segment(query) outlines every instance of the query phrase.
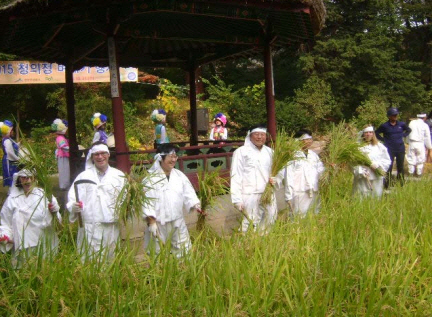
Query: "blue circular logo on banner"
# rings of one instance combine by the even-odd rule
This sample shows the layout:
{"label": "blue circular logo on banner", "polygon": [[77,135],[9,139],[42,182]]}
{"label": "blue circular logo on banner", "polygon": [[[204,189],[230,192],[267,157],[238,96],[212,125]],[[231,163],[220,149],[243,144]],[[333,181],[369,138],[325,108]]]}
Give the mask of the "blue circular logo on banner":
{"label": "blue circular logo on banner", "polygon": [[134,72],[130,72],[127,74],[127,78],[130,80],[136,80],[136,73]]}

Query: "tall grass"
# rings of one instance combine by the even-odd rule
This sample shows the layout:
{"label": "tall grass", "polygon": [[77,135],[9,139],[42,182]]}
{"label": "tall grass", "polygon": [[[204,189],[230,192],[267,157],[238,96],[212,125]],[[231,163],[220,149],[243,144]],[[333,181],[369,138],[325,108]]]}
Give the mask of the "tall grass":
{"label": "tall grass", "polygon": [[351,179],[342,173],[331,196],[324,200],[320,214],[288,222],[278,221],[271,233],[263,237],[251,231],[244,235],[236,234],[226,238],[198,235],[194,237],[193,248],[188,256],[180,260],[166,252],[155,258],[148,258],[143,262],[136,264],[132,255],[125,246],[113,262],[104,264],[89,263],[82,264],[74,249],[72,227],[63,231],[61,252],[54,258],[44,261],[38,257],[16,272],[10,267],[8,254],[0,257],[0,282],[1,288],[0,315],[9,316],[39,315],[84,316],[141,316],[145,315],[166,316],[397,316],[405,315],[432,316],[432,269],[431,264],[432,222],[430,186],[432,182],[424,180],[407,184],[381,200],[356,199],[350,196]]}
{"label": "tall grass", "polygon": [[[226,194],[229,190],[226,179],[222,178],[220,175],[220,168],[215,169],[217,170],[211,171],[206,171],[202,170],[197,173],[198,179],[198,192],[197,194],[201,204],[202,213],[198,214],[197,226],[197,230],[201,231],[204,229],[207,209],[211,207],[216,204],[216,199],[218,196]],[[219,208],[220,206],[213,206]]]}

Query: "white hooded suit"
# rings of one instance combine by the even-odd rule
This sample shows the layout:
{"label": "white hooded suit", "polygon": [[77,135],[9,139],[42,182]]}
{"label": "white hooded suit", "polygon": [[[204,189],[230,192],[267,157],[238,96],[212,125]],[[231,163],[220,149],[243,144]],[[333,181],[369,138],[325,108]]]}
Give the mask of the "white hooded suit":
{"label": "white hooded suit", "polygon": [[417,173],[417,175],[421,175],[423,170],[424,164],[426,160],[426,154],[425,147],[428,149],[432,149],[431,139],[429,126],[423,121],[424,120],[420,118],[410,122],[409,126],[412,130],[408,137],[409,144],[409,148],[408,152],[406,156],[408,164],[409,170],[409,174],[414,174],[415,170]]}
{"label": "white hooded suit", "polygon": [[[171,238],[171,244],[172,252],[178,256],[182,256],[183,254],[187,253],[191,246],[189,234],[183,214],[184,211],[189,212],[200,204],[199,200],[191,183],[184,173],[174,168],[172,169],[168,178],[160,165],[161,156],[156,156],[154,165],[149,170],[150,174],[148,178],[143,181],[148,190],[145,195],[151,200],[143,208],[143,217],[154,217],[160,234],[160,239],[165,243]],[[145,234],[145,248],[148,248],[152,239],[150,232],[147,227]],[[156,251],[159,252],[159,245],[156,245]]]}
{"label": "white hooded suit", "polygon": [[[271,170],[273,154],[273,150],[264,145],[259,150],[250,140],[250,135],[248,135],[243,146],[240,147],[234,152],[231,165],[231,180],[230,184],[231,200],[234,205],[242,205],[249,218],[252,220],[254,229],[263,233],[267,232],[274,223],[277,216],[277,207],[275,194],[273,195],[271,204],[266,206],[260,205],[260,200],[266,186],[269,181]],[[246,232],[250,225],[248,220],[245,217],[242,222],[242,231]],[[282,178],[279,174],[277,180],[278,184]]]}
{"label": "white hooded suit", "polygon": [[307,212],[311,207],[315,207],[314,210],[317,214],[319,210],[319,197],[318,190],[319,178],[325,169],[323,164],[317,154],[311,150],[307,149],[307,155],[302,151],[298,151],[295,156],[297,159],[289,162],[285,169],[285,200],[292,203],[293,212],[298,213],[302,216],[305,216]]}
{"label": "white hooded suit", "polygon": [[[48,200],[43,189],[37,187],[32,189],[30,193],[26,196],[23,190],[15,186],[19,173],[14,175],[13,184],[10,193],[3,206],[0,213],[2,234],[6,234],[13,243],[13,247],[14,252],[23,250],[27,250],[41,246],[47,251],[56,251],[59,243],[59,240],[54,228],[53,217],[57,217],[61,222],[61,216],[58,212],[53,215],[48,208]],[[52,203],[57,211],[59,207],[56,197],[52,196]],[[12,248],[12,244],[8,244],[3,252]]]}
{"label": "white hooded suit", "polygon": [[[354,175],[353,189],[353,193],[359,193],[363,196],[368,196],[381,197],[383,192],[383,186],[384,176],[377,175],[371,168],[364,166],[356,166],[353,171]],[[378,142],[379,143],[375,145],[369,144],[364,146],[359,149],[368,156],[372,162],[372,164],[377,164],[382,171],[387,171],[391,163],[389,155],[386,147],[382,144]]]}
{"label": "white hooded suit", "polygon": [[85,179],[93,181],[97,184],[79,184],[78,187],[79,198],[83,203],[82,219],[83,223],[83,228],[79,228],[77,240],[78,246],[84,257],[83,259],[87,256],[91,257],[95,255],[100,251],[109,258],[113,258],[116,245],[119,239],[119,229],[118,216],[115,210],[116,201],[119,194],[124,185],[125,181],[124,173],[117,169],[109,166],[103,177],[99,178],[96,167],[92,166],[78,175],[71,187],[68,193],[68,199],[67,208],[70,213],[69,217],[71,222],[75,222],[79,216],[71,210],[75,200],[74,185],[76,181]]}

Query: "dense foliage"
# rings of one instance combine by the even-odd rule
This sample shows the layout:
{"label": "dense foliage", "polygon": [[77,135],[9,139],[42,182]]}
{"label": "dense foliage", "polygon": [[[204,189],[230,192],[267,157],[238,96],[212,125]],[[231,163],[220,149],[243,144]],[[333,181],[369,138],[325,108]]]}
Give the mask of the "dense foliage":
{"label": "dense foliage", "polygon": [[[325,27],[317,37],[315,46],[304,45],[287,47],[273,54],[277,118],[278,124],[290,132],[304,126],[317,131],[326,131],[328,123],[342,120],[351,121],[360,126],[369,121],[376,125],[385,120],[384,110],[390,106],[399,107],[405,121],[420,111],[429,112],[432,108],[431,78],[432,56],[431,0],[400,0],[392,1],[370,0],[326,0],[327,15]],[[227,113],[231,136],[243,135],[249,126],[266,120],[263,81],[264,74],[262,58],[258,57],[211,63],[201,67],[205,90],[201,97],[201,106],[209,108],[211,116],[220,111]],[[153,126],[147,117],[153,108],[158,107],[169,109],[168,123],[174,139],[187,139],[187,83],[184,71],[175,69],[145,69],[163,79],[156,84],[123,84],[123,93],[128,141],[133,149],[151,145]],[[34,121],[48,125],[55,116],[65,116],[64,88],[57,85],[18,85],[5,87],[0,92],[2,103],[7,106],[0,109],[0,118],[19,117],[24,131],[29,132]],[[84,146],[88,146],[92,131],[89,119],[94,111],[101,111],[111,116],[108,84],[76,84],[76,103],[79,140]],[[6,60],[13,58],[3,54],[0,58]]]}

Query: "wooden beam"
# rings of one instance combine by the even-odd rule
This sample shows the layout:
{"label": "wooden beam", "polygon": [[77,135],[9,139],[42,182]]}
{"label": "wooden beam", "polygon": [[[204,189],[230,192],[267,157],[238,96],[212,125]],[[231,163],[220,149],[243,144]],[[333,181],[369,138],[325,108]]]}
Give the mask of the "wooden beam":
{"label": "wooden beam", "polygon": [[51,37],[47,40],[43,46],[44,47],[48,47],[49,45],[62,29],[65,24],[64,23],[57,27],[57,28]]}
{"label": "wooden beam", "polygon": [[101,46],[107,42],[104,40],[98,43],[93,47],[84,52],[85,53],[80,54],[80,56],[74,58],[74,63],[76,63],[78,62],[100,47]]}

